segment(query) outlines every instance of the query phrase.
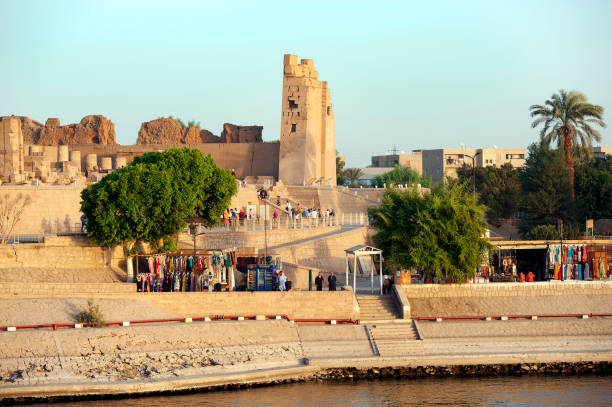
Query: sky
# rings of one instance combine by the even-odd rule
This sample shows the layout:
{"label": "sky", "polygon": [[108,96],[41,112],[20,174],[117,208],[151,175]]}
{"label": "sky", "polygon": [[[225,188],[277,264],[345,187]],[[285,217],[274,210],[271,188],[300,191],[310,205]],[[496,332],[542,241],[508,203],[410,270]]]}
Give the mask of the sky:
{"label": "sky", "polygon": [[[114,122],[119,144],[135,144],[140,123],[169,115],[196,121],[218,136],[224,122],[242,125],[264,125],[263,140],[280,139],[283,55],[289,53],[314,60],[320,80],[328,81],[335,115],[336,148],[351,168],[370,165],[370,156],[384,154],[395,146],[402,151],[448,147],[525,147],[539,138],[539,131],[530,127],[529,105],[542,103],[560,89],[585,92],[590,102],[605,107],[604,119],[612,127],[612,1],[575,0],[483,1],[237,1],[60,1],[0,0],[0,115],[24,115],[44,123],[48,117],[59,117],[62,124],[75,123],[88,114],[102,114]],[[610,128],[602,130],[602,145],[612,145]]]}

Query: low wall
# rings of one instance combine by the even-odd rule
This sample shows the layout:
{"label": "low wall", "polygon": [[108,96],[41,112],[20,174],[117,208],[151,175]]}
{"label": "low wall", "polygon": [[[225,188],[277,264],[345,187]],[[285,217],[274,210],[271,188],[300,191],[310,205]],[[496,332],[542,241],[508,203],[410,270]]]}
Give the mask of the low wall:
{"label": "low wall", "polygon": [[404,285],[400,286],[408,299],[421,298],[464,297],[487,297],[510,296],[533,296],[556,295],[570,295],[574,294],[591,295],[608,295],[612,294],[612,282],[604,281],[594,281],[590,282],[578,281],[555,281],[553,282],[519,283],[462,284],[426,284]]}
{"label": "low wall", "polygon": [[400,286],[409,303],[411,317],[481,316],[571,314],[605,314],[612,313],[612,281],[600,282],[567,282],[511,283],[471,284],[457,285],[414,285]]}
{"label": "low wall", "polygon": [[133,284],[119,283],[51,283],[37,282],[33,283],[11,282],[0,282],[0,298],[12,298],[21,297],[39,298],[81,296],[104,295],[132,294],[136,289]]}
{"label": "low wall", "polygon": [[254,292],[188,293],[155,293],[139,294],[137,298],[154,306],[162,308],[181,316],[189,317],[211,315],[286,315],[293,319],[357,319],[359,315],[354,312],[353,295],[351,291],[320,292],[296,291],[286,292]]}
{"label": "low wall", "polygon": [[[144,304],[152,310],[157,310],[179,317],[197,317],[221,315],[228,316],[273,315],[286,315],[292,319],[358,319],[359,313],[352,291],[318,292],[314,291],[260,292],[188,292],[137,293],[135,284],[124,283],[116,284],[65,284],[43,283],[28,284],[20,283],[0,283],[0,299],[40,298],[71,299],[77,298],[101,300],[108,305],[109,301],[116,300],[124,307],[142,309]],[[50,313],[48,323],[59,322],[53,320],[54,316]],[[128,311],[124,314],[127,319],[133,318]],[[48,312],[41,308],[40,312]]]}
{"label": "low wall", "polygon": [[312,285],[312,289],[316,290],[315,284],[314,282],[319,272],[323,273],[323,270],[317,268],[305,266],[283,261],[283,269],[287,275],[287,276],[292,282],[292,288],[297,289],[309,289],[309,270],[311,275]]}

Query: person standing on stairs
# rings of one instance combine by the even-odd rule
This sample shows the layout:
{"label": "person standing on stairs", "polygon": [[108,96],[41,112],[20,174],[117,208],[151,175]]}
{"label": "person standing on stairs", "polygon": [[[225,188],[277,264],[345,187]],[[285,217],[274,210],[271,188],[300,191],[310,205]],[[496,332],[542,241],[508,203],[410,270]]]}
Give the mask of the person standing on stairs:
{"label": "person standing on stairs", "polygon": [[328,278],[328,281],[329,291],[336,291],[336,275],[335,277],[333,270]]}

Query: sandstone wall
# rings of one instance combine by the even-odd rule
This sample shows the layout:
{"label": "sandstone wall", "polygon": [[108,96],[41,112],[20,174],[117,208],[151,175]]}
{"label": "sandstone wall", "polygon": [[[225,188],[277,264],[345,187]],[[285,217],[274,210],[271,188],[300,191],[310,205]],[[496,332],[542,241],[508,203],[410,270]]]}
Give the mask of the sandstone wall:
{"label": "sandstone wall", "polygon": [[[268,230],[265,234],[263,230],[228,232],[214,232],[205,234],[197,238],[197,245],[199,248],[214,249],[223,249],[231,247],[236,247],[241,248],[248,247],[252,247],[263,250],[265,244],[266,234],[268,247],[270,247],[314,237],[341,230],[339,226],[333,226],[331,227],[326,227],[298,229],[276,229]],[[191,236],[187,235],[181,235],[180,240],[182,244],[180,248],[191,248],[193,244]]]}
{"label": "sandstone wall", "polygon": [[158,151],[176,147],[198,148],[205,155],[210,154],[218,166],[225,169],[234,169],[238,179],[243,179],[248,176],[268,176],[278,179],[279,143],[198,143],[192,144],[172,143],[163,145],[149,144],[141,144],[129,146],[80,145],[76,146],[71,146],[70,150],[77,150],[81,152],[83,170],[87,154],[96,154],[99,161],[100,157],[124,157],[127,163],[131,162],[135,157],[151,151]]}
{"label": "sandstone wall", "polygon": [[176,120],[168,118],[162,118],[142,123],[138,134],[137,145],[156,144],[193,144],[213,142],[219,142],[219,137],[213,135],[210,131],[196,127],[184,127]]}
{"label": "sandstone wall", "polygon": [[299,244],[276,247],[272,247],[270,250],[281,255],[283,260],[292,263],[305,267],[314,267],[328,272],[333,271],[336,273],[338,279],[337,283],[339,287],[345,284],[345,254],[344,250],[353,246],[360,244],[368,244],[372,231],[366,227],[359,227],[345,232],[333,234],[328,237]]}
{"label": "sandstone wall", "polygon": [[2,185],[0,188],[0,194],[16,195],[22,193],[31,197],[32,202],[25,211],[21,221],[16,225],[15,234],[51,234],[67,232],[73,230],[76,226],[80,227],[80,193],[84,186],[8,186]]}
{"label": "sandstone wall", "polygon": [[598,282],[565,281],[561,282],[511,283],[469,284],[456,285],[452,284],[444,285],[420,284],[400,286],[409,302],[412,317],[445,316],[486,316],[566,314],[612,313],[612,281]]}
{"label": "sandstone wall", "polygon": [[[0,246],[0,282],[25,284],[28,290],[38,288],[30,284],[47,283],[89,283],[88,289],[92,289],[91,284],[104,283],[113,283],[126,280],[126,275],[121,269],[122,256],[121,250],[113,250],[91,245],[85,237],[61,237],[59,238],[46,238],[46,243],[28,244],[20,244]],[[12,286],[11,290],[18,290],[17,286]],[[46,293],[43,288],[42,293]]]}
{"label": "sandstone wall", "polygon": [[[92,299],[102,302],[109,300],[133,301],[135,307],[142,308],[143,304],[152,309],[164,311],[178,317],[231,316],[286,315],[292,319],[358,319],[358,311],[355,307],[353,291],[318,292],[314,291],[260,292],[188,292],[137,293],[135,284],[126,283],[101,285],[95,284],[59,283],[20,283],[0,282],[0,298],[60,298],[71,299],[75,298]],[[53,315],[49,315],[49,323],[63,323],[71,321],[53,321]],[[127,321],[131,319],[128,308],[124,314]]]}
{"label": "sandstone wall", "polygon": [[[61,185],[55,186],[50,185],[28,186],[12,186],[2,185],[0,189],[0,193],[14,195],[21,193],[31,196],[33,202],[27,208],[21,220],[16,227],[14,234],[50,234],[63,233],[80,229],[80,205],[81,199],[80,194],[84,186]],[[251,203],[257,204],[256,190],[252,188],[239,188],[237,194],[232,199],[232,207],[239,208]]]}

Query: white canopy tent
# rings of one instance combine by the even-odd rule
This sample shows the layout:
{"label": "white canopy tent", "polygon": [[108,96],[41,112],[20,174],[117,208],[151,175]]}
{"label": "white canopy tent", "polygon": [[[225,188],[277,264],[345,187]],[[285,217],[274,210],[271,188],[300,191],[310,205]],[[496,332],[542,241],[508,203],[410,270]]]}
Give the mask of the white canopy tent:
{"label": "white canopy tent", "polygon": [[[368,256],[369,262],[370,267],[368,267],[371,275],[371,292],[374,293],[374,273],[375,269],[373,256],[378,255],[379,264],[380,294],[382,295],[383,286],[382,279],[382,250],[366,245],[358,245],[345,250],[346,266],[345,272],[346,276],[346,286],[350,285],[349,280],[349,270],[350,266],[349,259],[349,255],[353,255],[353,291],[357,293],[356,278],[358,258]],[[361,261],[359,266],[362,266]]]}

